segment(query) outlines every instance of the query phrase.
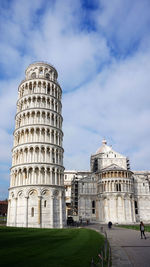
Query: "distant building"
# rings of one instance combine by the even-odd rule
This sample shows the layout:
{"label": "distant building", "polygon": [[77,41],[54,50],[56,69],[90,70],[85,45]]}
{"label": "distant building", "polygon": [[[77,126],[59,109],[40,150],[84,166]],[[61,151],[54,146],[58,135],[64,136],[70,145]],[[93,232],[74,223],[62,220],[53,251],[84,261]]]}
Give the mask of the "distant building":
{"label": "distant building", "polygon": [[6,216],[7,215],[8,201],[0,201],[0,216]]}
{"label": "distant building", "polygon": [[67,170],[67,172],[65,169],[64,174],[64,181],[65,191],[65,195],[66,211],[66,218],[73,215],[72,200],[72,183],[76,176],[77,176],[77,172],[73,170],[71,171]]}
{"label": "distant building", "polygon": [[[72,193],[71,200],[72,203],[70,213],[78,215],[80,219],[84,220],[95,221],[103,223],[108,223],[108,221],[112,221],[114,223],[121,223],[125,224],[138,222],[142,220],[145,222],[150,222],[150,171],[131,171],[129,160],[128,158],[113,150],[111,146],[108,146],[106,140],[102,140],[102,145],[91,158],[91,171],[87,172],[83,175],[78,171],[74,174],[75,176],[72,181],[71,186]],[[65,171],[66,175],[67,171]]]}

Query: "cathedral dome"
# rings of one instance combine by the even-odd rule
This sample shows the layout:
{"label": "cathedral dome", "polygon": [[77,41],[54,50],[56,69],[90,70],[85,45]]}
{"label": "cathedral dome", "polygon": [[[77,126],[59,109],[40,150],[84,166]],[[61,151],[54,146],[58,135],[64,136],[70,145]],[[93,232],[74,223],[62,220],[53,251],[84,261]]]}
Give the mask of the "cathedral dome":
{"label": "cathedral dome", "polygon": [[111,147],[107,145],[107,142],[104,138],[102,141],[102,145],[96,152],[96,154],[103,153],[109,153],[107,152],[111,151],[112,148]]}

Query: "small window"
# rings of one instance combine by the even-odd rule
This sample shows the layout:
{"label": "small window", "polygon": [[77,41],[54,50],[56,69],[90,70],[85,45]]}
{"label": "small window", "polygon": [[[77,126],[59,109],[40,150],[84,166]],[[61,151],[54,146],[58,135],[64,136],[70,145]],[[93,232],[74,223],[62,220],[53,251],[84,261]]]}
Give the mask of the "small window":
{"label": "small window", "polygon": [[92,214],[95,214],[95,201],[92,201]]}
{"label": "small window", "polygon": [[65,181],[67,179],[67,175],[65,175]]}
{"label": "small window", "polygon": [[44,207],[46,207],[46,203],[47,204],[45,199],[44,203]]}
{"label": "small window", "polygon": [[32,206],[31,211],[31,217],[34,217],[34,208]]}
{"label": "small window", "polygon": [[95,214],[95,209],[92,209],[92,214]]}
{"label": "small window", "polygon": [[143,183],[143,186],[145,186],[145,183]]}
{"label": "small window", "polygon": [[95,201],[92,201],[92,208],[95,208]]}
{"label": "small window", "polygon": [[116,185],[116,191],[122,192],[121,191],[121,184],[119,183],[117,184]]}
{"label": "small window", "polygon": [[31,76],[33,79],[36,78],[36,73],[34,71]]}
{"label": "small window", "polygon": [[138,208],[137,201],[134,201],[135,207],[135,214],[138,214]]}
{"label": "small window", "polygon": [[45,77],[48,79],[50,79],[50,77],[49,73],[46,73]]}
{"label": "small window", "polygon": [[93,172],[99,171],[98,170],[98,160],[97,157],[94,161],[93,168]]}

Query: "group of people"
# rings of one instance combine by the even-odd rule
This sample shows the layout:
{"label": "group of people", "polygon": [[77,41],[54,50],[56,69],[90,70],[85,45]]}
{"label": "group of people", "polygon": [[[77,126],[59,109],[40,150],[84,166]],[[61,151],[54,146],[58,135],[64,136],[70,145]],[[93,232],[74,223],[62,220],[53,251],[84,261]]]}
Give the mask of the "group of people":
{"label": "group of people", "polygon": [[[141,239],[145,238],[146,240],[145,231],[145,227],[143,222],[141,220],[140,225],[140,227]],[[112,226],[112,222],[110,220],[108,223],[108,227],[110,230]]]}

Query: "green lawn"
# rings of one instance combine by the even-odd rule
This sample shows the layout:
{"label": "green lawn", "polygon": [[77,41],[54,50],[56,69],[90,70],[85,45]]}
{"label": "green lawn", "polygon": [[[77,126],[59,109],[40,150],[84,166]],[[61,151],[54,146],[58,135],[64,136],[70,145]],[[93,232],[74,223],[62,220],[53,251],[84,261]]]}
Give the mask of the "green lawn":
{"label": "green lawn", "polygon": [[[118,227],[121,227],[135,230],[139,230],[140,232],[140,226],[138,225],[118,225]],[[145,231],[150,232],[150,225],[145,225]]]}
{"label": "green lawn", "polygon": [[94,259],[98,261],[98,257],[97,256],[100,251],[100,247],[104,244],[104,238],[96,232],[92,230],[88,229],[41,229],[4,227],[0,227],[0,266],[13,266],[22,267],[26,266],[31,267],[38,266],[43,267],[47,266],[58,267],[83,267],[90,266],[91,258],[94,257]]}

